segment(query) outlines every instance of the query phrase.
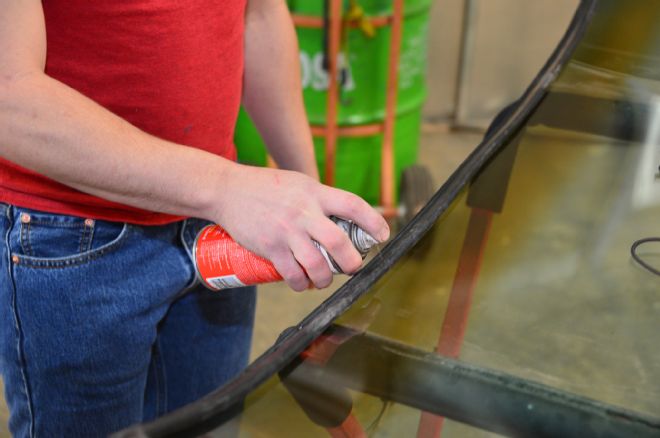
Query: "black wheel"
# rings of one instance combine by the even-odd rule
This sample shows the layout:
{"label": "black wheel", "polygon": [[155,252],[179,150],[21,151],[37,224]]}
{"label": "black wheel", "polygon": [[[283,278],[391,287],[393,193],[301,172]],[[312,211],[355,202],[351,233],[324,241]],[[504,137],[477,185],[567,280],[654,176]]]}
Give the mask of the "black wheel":
{"label": "black wheel", "polygon": [[430,199],[434,192],[435,187],[430,173],[428,169],[421,165],[413,165],[404,169],[401,180],[400,193],[400,202],[403,207],[403,214],[400,220],[401,226],[407,224],[422,208]]}

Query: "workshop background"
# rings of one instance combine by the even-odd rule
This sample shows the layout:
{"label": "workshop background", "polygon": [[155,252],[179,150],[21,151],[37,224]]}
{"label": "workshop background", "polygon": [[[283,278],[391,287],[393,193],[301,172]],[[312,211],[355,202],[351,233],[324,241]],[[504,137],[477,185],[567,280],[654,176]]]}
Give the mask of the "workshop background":
{"label": "workshop background", "polygon": [[[426,68],[427,97],[423,108],[418,161],[430,170],[436,188],[440,186],[457,166],[480,141],[488,124],[497,113],[521,94],[542,66],[565,31],[578,3],[578,0],[536,0],[532,2],[517,0],[434,0],[429,13]],[[267,349],[284,329],[295,324],[340,286],[345,279],[340,277],[326,290],[295,293],[282,284],[260,286],[252,354],[252,360]],[[0,437],[9,437],[7,428],[8,412],[3,401],[0,405]]]}
{"label": "workshop background", "polygon": [[[419,162],[431,172],[435,190],[440,187],[455,169],[480,142],[488,125],[497,113],[520,96],[549,57],[567,28],[578,4],[578,0],[540,0],[532,2],[522,2],[518,0],[435,0],[431,7],[428,27],[427,98],[424,105],[419,150]],[[322,291],[311,291],[299,294],[293,293],[280,283],[261,286],[259,292],[252,360],[272,345],[283,330],[297,323],[342,284],[347,278],[337,277],[330,288]]]}

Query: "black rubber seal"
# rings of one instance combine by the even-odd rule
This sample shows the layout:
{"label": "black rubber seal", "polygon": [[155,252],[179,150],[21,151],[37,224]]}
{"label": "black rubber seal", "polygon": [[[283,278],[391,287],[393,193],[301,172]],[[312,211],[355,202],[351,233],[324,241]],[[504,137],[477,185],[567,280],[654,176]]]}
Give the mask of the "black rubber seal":
{"label": "black rubber seal", "polygon": [[569,27],[559,44],[540,72],[511,110],[506,120],[492,130],[436,193],[419,213],[382,250],[379,255],[305,318],[300,324],[285,331],[277,342],[251,364],[236,378],[201,399],[151,422],[134,426],[112,435],[114,437],[182,437],[195,436],[211,430],[230,418],[248,394],[277,373],[293,360],[336,319],[364,294],[405,254],[424,236],[462,190],[492,156],[514,137],[547,94],[548,88],[569,60],[588,27],[599,0],[581,0]]}

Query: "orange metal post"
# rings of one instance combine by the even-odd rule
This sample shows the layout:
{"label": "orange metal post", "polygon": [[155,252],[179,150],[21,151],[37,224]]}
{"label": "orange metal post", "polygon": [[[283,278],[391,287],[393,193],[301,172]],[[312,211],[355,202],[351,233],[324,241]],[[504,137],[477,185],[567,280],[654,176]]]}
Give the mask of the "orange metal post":
{"label": "orange metal post", "polygon": [[353,413],[350,413],[343,423],[341,425],[334,428],[326,428],[332,438],[368,438],[366,433],[357,419]]}
{"label": "orange metal post", "polygon": [[[325,175],[324,182],[329,185],[335,185],[335,160],[338,137],[357,137],[383,134],[381,169],[381,188],[380,201],[385,217],[393,217],[397,215],[397,209],[395,203],[395,188],[394,149],[393,143],[398,87],[398,68],[402,33],[404,0],[393,0],[393,13],[389,16],[370,17],[371,24],[380,28],[391,24],[391,34],[388,69],[385,116],[383,123],[349,127],[339,127],[337,119],[339,90],[338,77],[338,59],[342,28],[344,24],[354,28],[358,23],[343,23],[342,10],[342,0],[329,0],[328,23],[329,21],[327,57],[329,78],[326,107],[326,126],[312,126],[313,136],[323,136],[325,140]],[[323,18],[293,14],[292,19],[296,27],[311,28],[320,28],[324,26]]]}
{"label": "orange metal post", "polygon": [[272,168],[278,168],[277,164],[270,154],[268,154],[267,157],[267,167]]}
{"label": "orange metal post", "polygon": [[[301,15],[297,14],[292,14],[292,19],[296,27],[305,28],[323,28],[324,26],[322,18],[318,17]],[[374,17],[369,17],[368,20],[373,27],[383,27],[388,26],[391,22],[391,16],[376,16]],[[358,22],[349,22],[348,26],[354,28],[358,26]]]}
{"label": "orange metal post", "polygon": [[[338,127],[337,131],[339,137],[364,137],[377,135],[383,132],[383,125],[379,122],[374,124],[370,124]],[[312,125],[311,129],[313,136],[320,137],[326,135],[326,126]]]}
{"label": "orange metal post", "polygon": [[[450,296],[441,330],[440,337],[435,352],[441,355],[455,358],[459,356],[465,333],[474,290],[477,282],[491,226],[493,213],[491,211],[473,208],[471,213]],[[422,412],[417,434],[417,438],[436,438],[440,437],[444,418],[427,412]]]}
{"label": "orange metal post", "polygon": [[[337,119],[339,91],[338,76],[338,59],[342,28],[342,0],[329,0],[327,61],[329,78],[326,108],[326,126],[311,126],[313,135],[325,137],[325,183],[333,186],[336,148],[338,136],[355,137],[375,135],[382,132],[383,138],[381,168],[381,202],[385,215],[391,217],[396,215],[394,188],[394,158],[393,141],[398,85],[398,71],[399,57],[402,34],[403,12],[403,0],[393,0],[393,12],[391,16],[370,18],[373,25],[379,27],[391,25],[391,35],[386,96],[385,119],[383,123],[339,128]],[[339,427],[326,429],[333,438],[366,438],[366,434],[352,412]],[[293,15],[292,18],[296,27],[318,28],[324,25],[322,18],[297,15]],[[356,23],[348,23],[352,28]]]}
{"label": "orange metal post", "polygon": [[394,180],[394,149],[393,145],[394,129],[394,122],[396,114],[397,95],[398,87],[398,70],[401,40],[402,36],[403,10],[403,0],[393,0],[393,10],[390,47],[388,71],[388,80],[386,93],[386,105],[381,163],[381,203],[387,216],[396,211],[395,205]]}
{"label": "orange metal post", "polygon": [[330,0],[329,15],[328,44],[328,69],[329,81],[326,108],[325,156],[325,183],[329,185],[334,185],[334,173],[337,138],[338,137],[337,126],[337,107],[339,90],[338,77],[338,57],[340,49],[341,30],[342,22],[342,0]]}

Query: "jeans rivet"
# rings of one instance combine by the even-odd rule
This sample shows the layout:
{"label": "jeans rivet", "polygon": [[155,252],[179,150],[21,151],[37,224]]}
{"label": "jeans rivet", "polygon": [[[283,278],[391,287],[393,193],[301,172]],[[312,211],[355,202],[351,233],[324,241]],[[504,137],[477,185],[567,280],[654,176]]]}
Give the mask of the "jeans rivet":
{"label": "jeans rivet", "polygon": [[22,213],[20,219],[22,223],[28,223],[31,221],[31,217],[30,215],[26,213]]}
{"label": "jeans rivet", "polygon": [[15,255],[12,255],[12,261],[14,264],[18,264],[20,261],[20,260],[19,256]]}
{"label": "jeans rivet", "polygon": [[88,219],[90,218],[86,219],[85,220],[84,222],[85,226],[90,227],[94,226],[95,222],[95,220],[93,219]]}

